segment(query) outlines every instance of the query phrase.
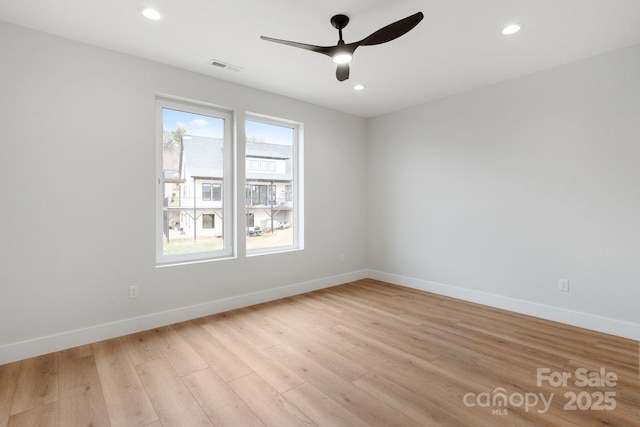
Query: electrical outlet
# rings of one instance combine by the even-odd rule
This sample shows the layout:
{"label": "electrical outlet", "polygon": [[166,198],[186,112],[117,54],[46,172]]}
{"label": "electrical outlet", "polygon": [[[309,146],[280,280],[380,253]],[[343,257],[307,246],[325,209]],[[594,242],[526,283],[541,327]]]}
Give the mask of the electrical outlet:
{"label": "electrical outlet", "polygon": [[342,263],[346,262],[345,261],[345,256],[344,254],[340,254],[339,257],[339,261]]}
{"label": "electrical outlet", "polygon": [[131,285],[133,286],[129,286],[129,298],[131,299],[135,299],[139,297],[139,289],[137,285]]}
{"label": "electrical outlet", "polygon": [[558,289],[563,292],[569,292],[569,280],[565,279],[560,279],[558,283]]}

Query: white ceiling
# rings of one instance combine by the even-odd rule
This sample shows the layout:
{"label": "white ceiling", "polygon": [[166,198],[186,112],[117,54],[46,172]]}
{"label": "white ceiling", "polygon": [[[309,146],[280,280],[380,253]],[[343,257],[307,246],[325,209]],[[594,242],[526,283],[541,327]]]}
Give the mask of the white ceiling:
{"label": "white ceiling", "polygon": [[[640,43],[640,0],[269,0],[54,0],[0,0],[0,20],[141,57],[364,117],[370,117]],[[335,14],[344,13],[352,20],[342,32],[347,43],[362,39],[374,31],[418,11],[424,12],[425,19],[409,33],[387,44],[359,48],[355,53],[349,81],[336,81],[334,65],[329,57],[312,52],[259,40],[260,35],[320,45],[335,45],[339,36],[328,20]],[[138,11],[141,6],[152,6],[162,13],[163,19],[155,22],[144,19]],[[502,27],[511,22],[520,22],[523,27],[521,33],[508,37],[501,35]],[[217,68],[210,65],[212,58],[243,68],[238,72]],[[356,92],[352,88],[355,83],[367,85],[364,91]]]}

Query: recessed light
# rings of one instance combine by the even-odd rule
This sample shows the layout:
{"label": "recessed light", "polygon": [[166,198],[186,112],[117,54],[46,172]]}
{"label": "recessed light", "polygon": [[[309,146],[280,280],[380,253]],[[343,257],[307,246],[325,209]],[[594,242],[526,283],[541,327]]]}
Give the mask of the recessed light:
{"label": "recessed light", "polygon": [[361,91],[365,89],[365,86],[361,84],[358,84],[354,85],[353,89],[357,91]]}
{"label": "recessed light", "polygon": [[503,29],[502,32],[503,35],[511,35],[516,33],[520,31],[521,27],[521,25],[519,24],[510,24]]}
{"label": "recessed light", "polygon": [[160,20],[162,17],[160,13],[156,10],[152,8],[141,8],[139,11],[144,17],[150,20]]}

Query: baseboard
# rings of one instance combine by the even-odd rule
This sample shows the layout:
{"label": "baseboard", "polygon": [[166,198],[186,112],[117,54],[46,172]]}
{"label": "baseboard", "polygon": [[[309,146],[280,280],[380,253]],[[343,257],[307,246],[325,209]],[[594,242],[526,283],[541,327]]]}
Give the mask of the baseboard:
{"label": "baseboard", "polygon": [[237,296],[169,310],[94,326],[0,346],[0,365],[78,346],[184,321],[295,295],[338,285],[367,277],[368,270],[361,270],[348,273],[327,277]]}
{"label": "baseboard", "polygon": [[503,296],[414,278],[369,269],[368,274],[370,278],[415,289],[476,303],[566,324],[609,334],[640,341],[640,328],[639,324],[571,310]]}

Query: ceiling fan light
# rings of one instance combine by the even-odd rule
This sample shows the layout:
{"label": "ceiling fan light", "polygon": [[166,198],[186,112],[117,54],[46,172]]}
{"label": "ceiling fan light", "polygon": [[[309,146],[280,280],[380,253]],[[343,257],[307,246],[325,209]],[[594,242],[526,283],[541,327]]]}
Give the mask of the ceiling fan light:
{"label": "ceiling fan light", "polygon": [[511,35],[516,33],[520,31],[521,27],[520,24],[510,24],[503,29],[502,32],[503,35]]}
{"label": "ceiling fan light", "polygon": [[156,10],[152,8],[141,8],[139,11],[144,17],[150,20],[160,20],[162,17],[160,13]]}
{"label": "ceiling fan light", "polygon": [[346,52],[339,52],[332,56],[332,61],[336,64],[346,64],[352,61],[352,56],[350,53]]}

